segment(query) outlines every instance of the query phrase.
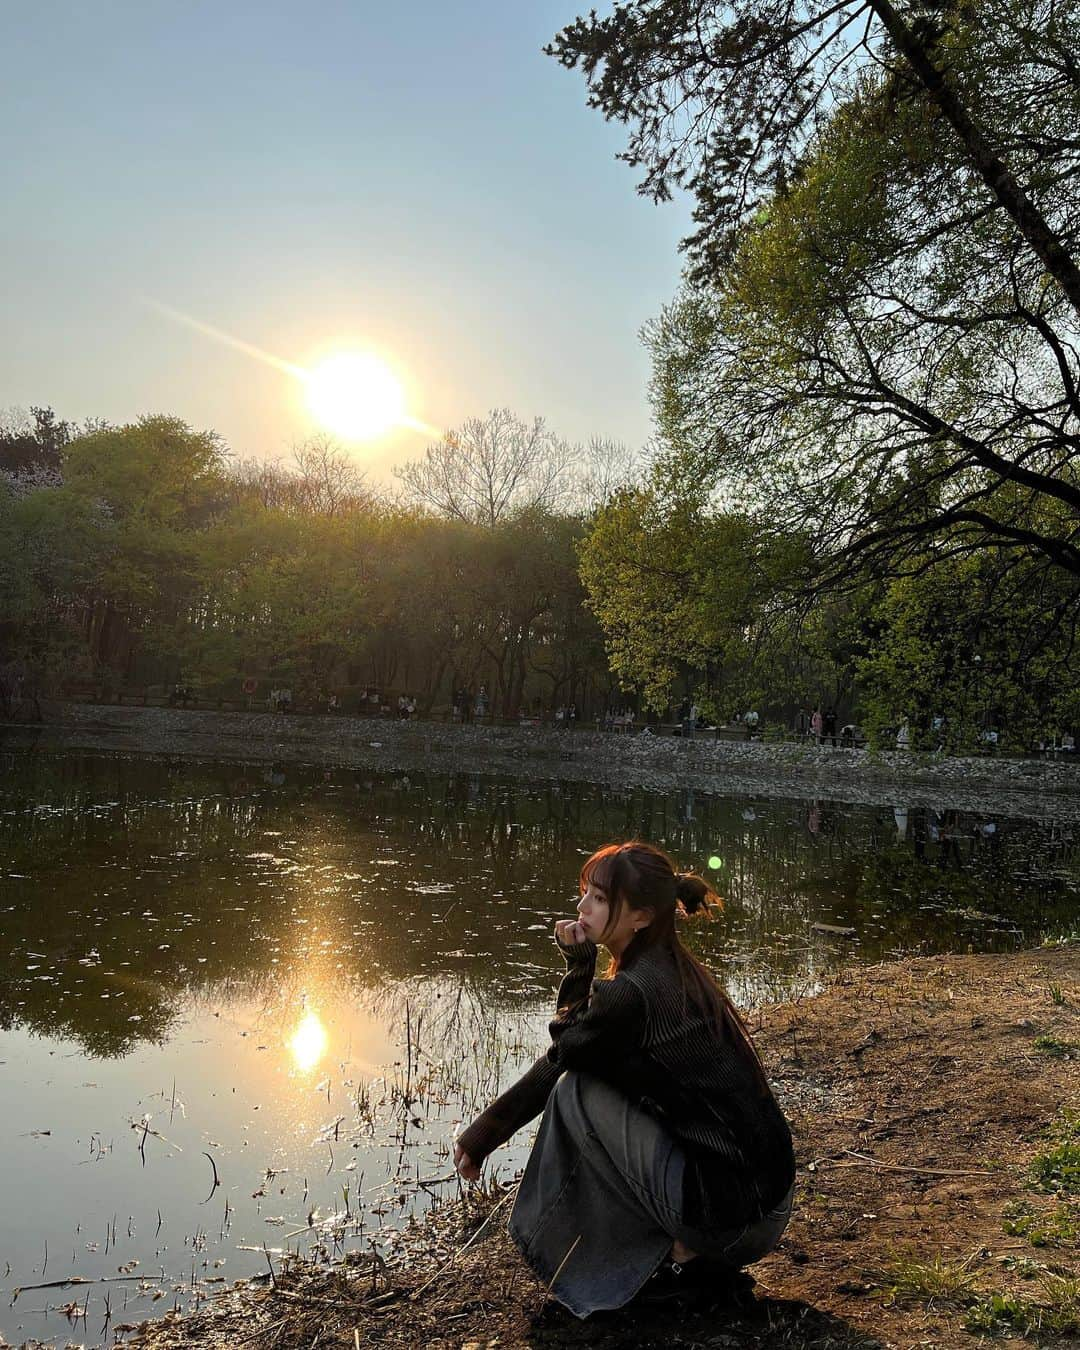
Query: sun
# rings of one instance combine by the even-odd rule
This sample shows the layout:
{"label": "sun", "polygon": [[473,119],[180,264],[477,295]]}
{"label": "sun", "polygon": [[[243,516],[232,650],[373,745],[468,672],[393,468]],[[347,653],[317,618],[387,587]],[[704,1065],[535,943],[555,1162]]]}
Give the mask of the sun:
{"label": "sun", "polygon": [[405,400],[402,385],[386,363],[369,352],[340,352],[324,359],[306,374],[307,398],[310,410],[319,423],[332,434],[351,441],[369,440],[383,434],[405,420]]}

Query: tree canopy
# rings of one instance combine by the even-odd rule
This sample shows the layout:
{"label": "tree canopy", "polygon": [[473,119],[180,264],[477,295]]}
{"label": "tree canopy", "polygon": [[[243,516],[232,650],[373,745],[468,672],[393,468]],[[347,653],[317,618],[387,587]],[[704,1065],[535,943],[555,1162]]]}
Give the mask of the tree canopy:
{"label": "tree canopy", "polygon": [[[821,129],[869,76],[887,83],[895,106],[910,93],[945,122],[957,154],[980,184],[986,209],[1001,211],[1080,312],[1080,274],[1073,256],[1074,233],[1055,217],[1076,173],[1075,103],[1078,91],[1076,7],[1039,0],[984,0],[977,6],[871,0],[633,0],[598,18],[595,10],[565,27],[546,50],[567,67],[584,69],[591,105],[630,129],[625,160],[646,170],[641,190],[659,200],[684,187],[695,199],[696,232],[685,242],[700,277],[715,278],[730,257],[743,227],[797,176]],[[1033,136],[1027,126],[1032,119],[1041,125]]]}
{"label": "tree canopy", "polygon": [[1044,564],[1080,577],[1078,291],[1068,281],[1080,220],[1076,190],[1080,116],[1076,5],[996,3],[945,10],[883,4],[722,6],[688,2],[625,4],[565,28],[551,48],[567,65],[582,64],[595,106],[630,125],[629,159],[648,168],[644,187],[660,197],[678,183],[694,195],[699,230],[687,243],[692,266],[686,291],[646,331],[654,359],[654,399],[669,475],[707,479],[723,505],[747,511],[763,530],[779,520],[811,540],[813,568],[799,577],[804,596],[930,565],[940,556],[990,546],[1036,555]]}
{"label": "tree canopy", "polygon": [[[921,736],[936,703],[957,745],[997,716],[1026,731],[1075,715],[1065,707],[1080,601],[1080,274],[1076,268],[1080,159],[1080,9],[1074,1],[989,0],[976,6],[832,0],[631,0],[567,24],[547,50],[566,66],[583,70],[591,106],[627,128],[626,160],[643,171],[640,190],[658,201],[685,190],[695,210],[683,291],[644,332],[653,357],[652,397],[661,444],[647,491],[602,513],[582,552],[583,574],[619,668],[659,690],[685,662],[707,692],[720,666],[728,689],[782,682],[788,692],[853,688],[859,713],[880,730],[908,715]],[[993,641],[980,605],[1005,612]],[[983,706],[968,691],[975,671]]]}

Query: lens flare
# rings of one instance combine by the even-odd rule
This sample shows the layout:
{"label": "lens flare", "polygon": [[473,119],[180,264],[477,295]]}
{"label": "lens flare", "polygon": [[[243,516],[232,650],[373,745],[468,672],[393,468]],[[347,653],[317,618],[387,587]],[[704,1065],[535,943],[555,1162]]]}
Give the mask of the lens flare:
{"label": "lens flare", "polygon": [[405,407],[405,392],[399,379],[385,362],[371,352],[342,351],[327,357],[311,370],[294,364],[184,312],[147,297],[144,302],[161,315],[296,379],[306,387],[309,407],[313,415],[327,431],[348,441],[371,440],[395,428],[403,428],[431,438],[444,435],[441,429],[409,414]]}

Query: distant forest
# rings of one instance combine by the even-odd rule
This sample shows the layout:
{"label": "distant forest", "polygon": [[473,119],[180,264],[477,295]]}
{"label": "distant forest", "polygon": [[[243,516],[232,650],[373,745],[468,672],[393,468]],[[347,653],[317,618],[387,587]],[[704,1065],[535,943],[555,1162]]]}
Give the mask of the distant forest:
{"label": "distant forest", "polygon": [[5,711],[24,718],[43,696],[138,696],[166,702],[179,686],[192,699],[263,708],[272,688],[290,688],[295,708],[368,709],[374,691],[383,703],[411,694],[421,715],[447,716],[455,699],[474,705],[482,687],[494,717],[548,716],[573,702],[582,721],[615,707],[669,718],[694,699],[705,722],[756,708],[765,735],[789,733],[801,712],[833,706],[840,721],[858,717],[884,743],[906,717],[916,745],[970,748],[988,726],[1001,727],[1003,744],[1019,750],[1080,721],[1072,662],[1077,612],[1074,578],[1038,559],[986,545],[907,576],[864,575],[858,586],[823,580],[802,529],[763,531],[748,512],[724,511],[698,489],[679,489],[679,468],[661,453],[636,457],[608,441],[573,447],[502,410],[467,423],[402,470],[395,493],[373,491],[348,455],[323,438],[307,442],[283,464],[235,460],[212,433],[195,431],[176,418],[154,415],[125,426],[69,425],[45,408],[8,416],[0,437],[0,629]]}

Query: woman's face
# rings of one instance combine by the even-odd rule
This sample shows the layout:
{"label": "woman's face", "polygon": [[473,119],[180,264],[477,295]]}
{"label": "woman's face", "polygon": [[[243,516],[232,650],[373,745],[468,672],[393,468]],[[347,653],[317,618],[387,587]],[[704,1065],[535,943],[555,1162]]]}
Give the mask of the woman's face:
{"label": "woman's face", "polygon": [[585,930],[587,939],[595,943],[602,943],[617,956],[633,938],[637,930],[646,926],[651,916],[647,911],[633,909],[624,903],[614,927],[609,930],[610,912],[608,897],[604,891],[590,882],[579,900],[577,907],[580,921]]}

